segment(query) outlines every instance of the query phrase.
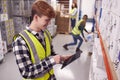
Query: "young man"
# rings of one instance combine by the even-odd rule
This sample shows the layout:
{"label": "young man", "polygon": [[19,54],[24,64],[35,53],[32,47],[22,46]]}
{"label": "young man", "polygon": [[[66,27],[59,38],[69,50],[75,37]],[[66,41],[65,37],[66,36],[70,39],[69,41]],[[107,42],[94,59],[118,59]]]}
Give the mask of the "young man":
{"label": "young man", "polygon": [[32,19],[31,23],[27,28],[27,29],[21,32],[16,36],[14,38],[13,46],[13,50],[15,55],[17,64],[20,72],[24,79],[25,80],[56,80],[53,70],[53,66],[60,63],[69,57],[70,56],[64,56],[56,55],[53,50],[53,48],[51,44],[51,37],[49,33],[46,28],[47,28],[47,26],[50,22],[51,19],[55,17],[55,13],[52,7],[47,3],[41,0],[37,0],[37,1],[33,3],[32,8]]}
{"label": "young man", "polygon": [[[63,45],[63,48],[67,50],[68,50],[68,46],[75,45],[77,44],[77,40],[79,40],[80,41],[76,49],[76,52],[79,52],[77,51],[82,52],[82,50],[80,50],[80,47],[83,42],[83,39],[87,42],[87,40],[84,36],[83,30],[85,30],[89,35],[89,33],[85,28],[86,22],[88,18],[87,14],[86,16],[85,14],[82,19],[78,22],[72,30],[72,34],[74,42]],[[82,36],[81,38],[80,34],[81,32]],[[83,37],[84,38],[82,38],[82,37]]]}

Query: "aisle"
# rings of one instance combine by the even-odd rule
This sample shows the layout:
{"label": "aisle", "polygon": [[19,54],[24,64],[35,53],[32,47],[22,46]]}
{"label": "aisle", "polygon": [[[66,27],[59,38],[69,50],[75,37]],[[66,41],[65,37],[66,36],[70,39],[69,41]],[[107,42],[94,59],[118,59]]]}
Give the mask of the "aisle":
{"label": "aisle", "polygon": [[[89,56],[88,56],[87,52],[87,48],[88,48],[86,43],[82,43],[84,44],[81,46],[81,48],[83,51],[83,52],[78,60],[75,61],[63,69],[59,69],[61,68],[61,65],[60,64],[55,66],[54,67],[56,76],[58,80],[90,80],[88,79],[89,77],[89,70],[91,57]],[[69,47],[69,50],[67,51],[63,49],[62,45],[66,43],[67,42],[71,42],[72,40],[72,39],[71,35],[58,34],[53,41],[54,46],[55,50],[57,53],[62,55],[73,54],[75,53],[75,46],[73,46]]]}
{"label": "aisle", "polygon": [[[61,65],[58,65],[54,66],[56,76],[58,80],[89,80],[89,71],[91,58],[92,57],[88,56],[88,50],[89,46],[87,45],[90,43],[86,43],[84,41],[81,47],[81,48],[83,51],[83,52],[78,60],[75,61],[63,69],[59,69],[61,68]],[[70,46],[68,51],[64,50],[62,46],[65,44],[71,42],[72,40],[73,42],[72,37],[71,35],[59,34],[53,39],[53,43],[55,51],[56,52],[59,54],[64,55],[70,54],[74,54],[75,52],[75,50],[76,46]],[[89,31],[91,30],[92,26],[92,24],[91,23],[87,23],[86,25],[86,29]]]}

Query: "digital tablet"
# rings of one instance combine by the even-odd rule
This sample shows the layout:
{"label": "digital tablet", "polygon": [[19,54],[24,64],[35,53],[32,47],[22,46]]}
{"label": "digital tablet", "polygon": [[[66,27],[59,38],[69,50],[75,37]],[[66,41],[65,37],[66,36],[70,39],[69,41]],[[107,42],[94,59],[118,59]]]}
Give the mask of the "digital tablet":
{"label": "digital tablet", "polygon": [[62,69],[68,65],[72,62],[79,58],[81,53],[82,52],[78,52],[74,54],[67,59],[66,59],[62,65],[61,69]]}

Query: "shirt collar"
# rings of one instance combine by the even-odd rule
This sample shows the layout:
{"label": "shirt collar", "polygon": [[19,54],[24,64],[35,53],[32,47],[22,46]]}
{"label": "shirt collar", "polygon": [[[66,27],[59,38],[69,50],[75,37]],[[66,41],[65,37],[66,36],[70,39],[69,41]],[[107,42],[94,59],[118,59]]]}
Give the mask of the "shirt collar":
{"label": "shirt collar", "polygon": [[27,26],[26,25],[26,29],[31,33],[34,35],[40,36],[38,35],[43,35],[44,31],[40,30],[42,31],[38,32],[34,31]]}

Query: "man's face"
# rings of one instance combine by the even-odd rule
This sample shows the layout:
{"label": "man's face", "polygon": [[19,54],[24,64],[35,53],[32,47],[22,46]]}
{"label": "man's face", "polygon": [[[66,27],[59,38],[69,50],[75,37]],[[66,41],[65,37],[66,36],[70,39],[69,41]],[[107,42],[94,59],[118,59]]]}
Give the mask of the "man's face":
{"label": "man's face", "polygon": [[41,30],[45,30],[50,22],[51,19],[46,16],[42,15],[44,16],[39,17],[38,15],[38,25]]}

